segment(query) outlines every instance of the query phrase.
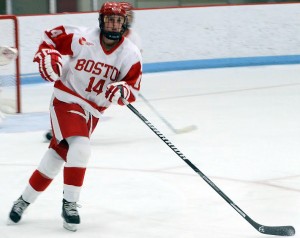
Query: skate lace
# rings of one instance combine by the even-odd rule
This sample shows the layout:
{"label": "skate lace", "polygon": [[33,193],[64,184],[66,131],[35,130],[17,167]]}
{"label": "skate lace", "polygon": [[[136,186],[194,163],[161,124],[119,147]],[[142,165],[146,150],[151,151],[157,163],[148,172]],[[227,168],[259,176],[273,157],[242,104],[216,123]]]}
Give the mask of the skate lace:
{"label": "skate lace", "polygon": [[78,213],[77,208],[81,208],[81,205],[80,205],[75,202],[69,202],[64,204],[64,208],[67,214],[71,216],[78,216]]}
{"label": "skate lace", "polygon": [[22,215],[24,211],[27,207],[29,204],[24,201],[20,199],[14,202],[13,211],[20,215]]}

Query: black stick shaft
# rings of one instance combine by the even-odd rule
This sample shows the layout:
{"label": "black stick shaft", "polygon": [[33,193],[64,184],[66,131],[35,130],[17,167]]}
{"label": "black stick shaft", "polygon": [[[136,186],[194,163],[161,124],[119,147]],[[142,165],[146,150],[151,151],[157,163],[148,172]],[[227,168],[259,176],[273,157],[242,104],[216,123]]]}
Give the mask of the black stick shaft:
{"label": "black stick shaft", "polygon": [[137,116],[161,139],[167,146],[171,149],[191,168],[211,187],[233,208],[247,221],[258,231],[262,233],[271,235],[288,236],[292,236],[296,233],[294,227],[290,226],[266,226],[259,224],[253,220],[240,208],[223,192],[203,173],[190,161],[186,158],[182,152],[171,142],[151,123],[134,107],[123,98],[123,103]]}
{"label": "black stick shaft", "polygon": [[246,215],[238,206],[234,204],[232,200],[227,197],[208,177],[197,168],[191,161],[186,158],[182,152],[171,142],[157,129],[153,126],[153,124],[148,121],[143,115],[130,104],[127,104],[127,107],[143,121],[160,139],[170,148],[187,164],[215,190],[218,193],[242,216],[245,217]]}

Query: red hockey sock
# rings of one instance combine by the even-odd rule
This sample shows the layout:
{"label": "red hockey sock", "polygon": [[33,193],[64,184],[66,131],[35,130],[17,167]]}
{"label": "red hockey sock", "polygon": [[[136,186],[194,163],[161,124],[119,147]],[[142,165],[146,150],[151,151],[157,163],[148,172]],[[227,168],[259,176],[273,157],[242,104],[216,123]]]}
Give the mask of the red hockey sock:
{"label": "red hockey sock", "polygon": [[64,184],[71,185],[75,186],[80,187],[82,186],[85,174],[86,168],[72,167],[64,167]]}
{"label": "red hockey sock", "polygon": [[52,181],[54,179],[47,178],[42,175],[38,170],[35,170],[31,177],[30,176],[29,183],[32,187],[34,189],[39,192],[41,192],[45,190],[49,185]]}

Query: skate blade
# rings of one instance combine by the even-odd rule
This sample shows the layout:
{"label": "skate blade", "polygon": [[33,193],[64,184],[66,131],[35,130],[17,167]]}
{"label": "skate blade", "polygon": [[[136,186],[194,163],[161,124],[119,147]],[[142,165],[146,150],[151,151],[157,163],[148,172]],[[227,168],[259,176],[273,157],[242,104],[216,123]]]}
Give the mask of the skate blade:
{"label": "skate blade", "polygon": [[70,231],[75,232],[77,231],[77,224],[74,224],[68,223],[65,221],[64,220],[63,226],[65,229]]}

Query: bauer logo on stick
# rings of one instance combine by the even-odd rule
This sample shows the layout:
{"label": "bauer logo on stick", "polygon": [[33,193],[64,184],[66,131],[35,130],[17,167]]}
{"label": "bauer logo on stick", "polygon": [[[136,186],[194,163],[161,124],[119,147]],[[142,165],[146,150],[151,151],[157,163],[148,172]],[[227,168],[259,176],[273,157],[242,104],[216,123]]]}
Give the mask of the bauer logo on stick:
{"label": "bauer logo on stick", "polygon": [[18,52],[16,48],[5,46],[0,46],[0,65],[6,65],[8,64],[17,58]]}

